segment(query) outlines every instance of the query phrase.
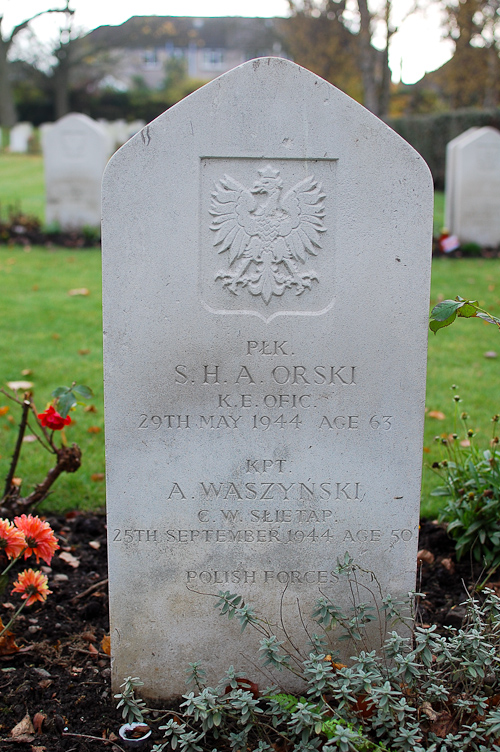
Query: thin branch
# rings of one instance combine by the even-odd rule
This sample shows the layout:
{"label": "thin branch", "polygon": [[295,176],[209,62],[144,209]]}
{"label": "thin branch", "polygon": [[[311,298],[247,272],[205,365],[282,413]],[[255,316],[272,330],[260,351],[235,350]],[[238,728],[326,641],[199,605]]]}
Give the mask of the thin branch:
{"label": "thin branch", "polygon": [[102,586],[108,584],[108,579],[106,578],[94,584],[81,593],[74,597],[69,601],[72,604],[76,602],[87,595],[91,594],[93,592],[98,589]]}
{"label": "thin branch", "polygon": [[126,752],[116,741],[111,740],[84,734],[80,734],[67,732],[62,732],[62,737],[74,737],[99,741],[105,744],[111,744],[115,746],[121,752]]}
{"label": "thin branch", "polygon": [[26,427],[28,416],[28,412],[30,408],[30,402],[28,399],[24,399],[21,420],[16,444],[9,471],[6,478],[6,482],[3,496],[5,498],[10,494],[12,486],[12,482],[19,459],[23,439]]}
{"label": "thin branch", "polygon": [[9,46],[13,43],[15,36],[27,27],[33,20],[42,15],[50,13],[64,13],[73,14],[75,10],[71,10],[67,7],[62,9],[50,9],[43,11],[41,11],[32,16],[21,23],[14,27],[9,37],[4,42]]}

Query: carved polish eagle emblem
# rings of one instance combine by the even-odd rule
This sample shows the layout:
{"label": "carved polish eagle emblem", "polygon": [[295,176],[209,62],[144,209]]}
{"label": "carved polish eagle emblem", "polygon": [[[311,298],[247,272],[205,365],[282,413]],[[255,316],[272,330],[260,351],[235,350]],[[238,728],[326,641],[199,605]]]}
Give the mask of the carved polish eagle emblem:
{"label": "carved polish eagle emblem", "polygon": [[279,170],[268,165],[258,171],[259,176],[251,189],[247,189],[235,179],[226,174],[219,180],[215,182],[210,211],[212,218],[210,227],[214,234],[213,244],[220,254],[227,253],[228,267],[217,272],[214,280],[221,280],[223,287],[236,296],[244,288],[253,296],[260,296],[267,306],[274,296],[282,296],[286,290],[293,289],[296,295],[300,295],[307,289],[311,289],[313,281],[319,281],[314,269],[305,270],[301,268],[308,260],[308,256],[316,256],[321,247],[321,236],[326,230],[323,221],[325,213],[322,186],[312,175],[307,177],[285,192]]}

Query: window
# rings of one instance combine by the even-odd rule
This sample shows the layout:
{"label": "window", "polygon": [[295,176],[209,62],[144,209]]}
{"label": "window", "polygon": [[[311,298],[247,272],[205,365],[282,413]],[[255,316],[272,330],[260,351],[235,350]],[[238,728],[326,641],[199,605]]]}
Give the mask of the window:
{"label": "window", "polygon": [[160,68],[161,64],[158,58],[156,49],[144,51],[143,56],[143,68],[150,70],[156,70]]}
{"label": "window", "polygon": [[204,49],[203,52],[203,70],[220,70],[224,69],[224,51],[220,49]]}

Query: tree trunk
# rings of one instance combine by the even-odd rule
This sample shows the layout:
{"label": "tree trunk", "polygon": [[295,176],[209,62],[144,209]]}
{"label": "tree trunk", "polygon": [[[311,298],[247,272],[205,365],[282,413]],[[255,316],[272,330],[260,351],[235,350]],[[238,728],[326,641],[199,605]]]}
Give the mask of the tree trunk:
{"label": "tree trunk", "polygon": [[11,82],[9,76],[9,65],[7,56],[10,46],[10,40],[3,40],[0,34],[0,126],[10,128],[16,124],[17,120],[16,108],[15,107]]}
{"label": "tree trunk", "polygon": [[358,0],[358,8],[360,16],[360,28],[359,32],[360,48],[360,64],[364,92],[363,103],[365,107],[375,114],[379,114],[374,54],[374,49],[371,44],[371,38],[372,34],[371,29],[372,16],[368,8],[367,0]]}
{"label": "tree trunk", "polygon": [[70,109],[69,94],[70,58],[70,51],[62,45],[56,53],[58,60],[58,64],[54,69],[54,82],[55,116],[56,120],[69,113]]}
{"label": "tree trunk", "polygon": [[384,49],[381,54],[382,58],[382,72],[380,86],[378,116],[382,117],[386,116],[389,111],[391,78],[391,73],[388,62],[389,56],[389,48],[390,40],[395,30],[391,26],[390,18],[391,14],[391,0],[386,0],[384,12],[384,20],[386,35],[386,44]]}

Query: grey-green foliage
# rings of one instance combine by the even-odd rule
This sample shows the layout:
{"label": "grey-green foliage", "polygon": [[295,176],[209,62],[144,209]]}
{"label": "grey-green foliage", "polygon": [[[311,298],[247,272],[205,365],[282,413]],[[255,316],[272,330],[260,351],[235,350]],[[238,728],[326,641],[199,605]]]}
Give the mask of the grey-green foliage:
{"label": "grey-green foliage", "polygon": [[[257,693],[247,688],[251,683],[231,666],[216,688],[205,686],[199,664],[191,664],[191,679],[195,690],[184,695],[180,711],[162,727],[165,739],[153,748],[153,752],[174,749],[189,752],[232,749],[262,752],[284,745],[288,752],[338,751],[343,752],[484,752],[500,752],[500,710],[496,707],[500,691],[500,599],[491,589],[484,592],[482,602],[471,598],[467,601],[467,616],[462,629],[448,629],[441,635],[435,627],[416,626],[410,616],[413,598],[400,602],[382,596],[375,583],[373,604],[355,603],[348,614],[324,597],[319,600],[314,611],[316,622],[324,631],[324,636],[310,635],[311,653],[299,658],[297,650],[238,596],[228,592],[219,592],[217,607],[223,614],[249,624],[261,633],[261,659],[264,664],[280,671],[291,671],[303,681],[303,693],[299,696],[279,692],[274,686]],[[350,639],[354,653],[348,665],[337,663],[325,649],[325,643],[334,626]],[[379,618],[380,649],[368,649],[365,640],[370,615]],[[360,571],[350,559],[337,566],[337,572],[352,584]],[[406,623],[406,632],[394,630],[395,623]]]}
{"label": "grey-green foliage", "polygon": [[149,711],[146,707],[146,703],[135,695],[136,690],[145,684],[137,677],[128,676],[120,686],[122,692],[113,696],[118,700],[117,709],[122,708],[122,716],[128,723],[144,721],[144,716]]}

